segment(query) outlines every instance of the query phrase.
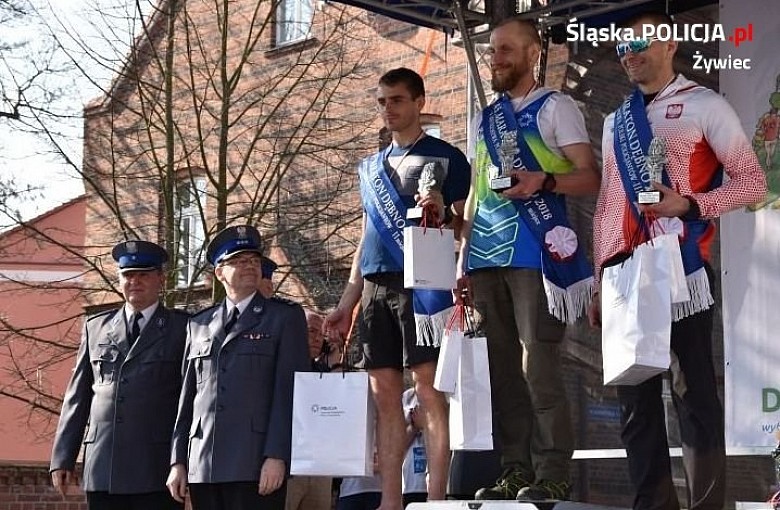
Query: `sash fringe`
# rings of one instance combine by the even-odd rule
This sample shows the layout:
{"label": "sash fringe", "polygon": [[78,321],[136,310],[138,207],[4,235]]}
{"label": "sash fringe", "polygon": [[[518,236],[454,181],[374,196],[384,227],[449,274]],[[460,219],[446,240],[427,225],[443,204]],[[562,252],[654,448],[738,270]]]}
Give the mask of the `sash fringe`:
{"label": "sash fringe", "polygon": [[415,313],[414,316],[416,328],[417,342],[417,346],[440,347],[445,327],[455,307],[451,306],[432,315],[427,315]]}
{"label": "sash fringe", "polygon": [[672,320],[675,322],[702,311],[706,310],[715,303],[712,296],[708,277],[705,268],[703,267],[686,276],[687,285],[690,293],[691,300],[679,303],[672,304]]}
{"label": "sash fringe", "polygon": [[548,303],[548,309],[550,313],[558,319],[569,324],[573,324],[581,316],[585,314],[591,301],[594,283],[594,277],[589,277],[576,282],[565,289],[557,286],[545,277],[543,280]]}

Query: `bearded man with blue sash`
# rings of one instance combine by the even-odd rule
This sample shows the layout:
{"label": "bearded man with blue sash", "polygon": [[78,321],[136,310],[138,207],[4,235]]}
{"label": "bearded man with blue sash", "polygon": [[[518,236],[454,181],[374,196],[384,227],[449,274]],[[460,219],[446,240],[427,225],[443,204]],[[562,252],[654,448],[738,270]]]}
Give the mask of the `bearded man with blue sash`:
{"label": "bearded man with blue sash", "polygon": [[[458,266],[459,286],[469,288],[487,338],[493,407],[496,420],[493,425],[501,449],[503,473],[494,486],[478,490],[476,499],[567,499],[570,493],[569,468],[573,447],[572,425],[562,375],[560,351],[566,325],[585,313],[592,293],[592,272],[583,247],[567,220],[564,195],[596,194],[599,178],[582,114],[570,97],[538,85],[533,71],[540,54],[541,42],[536,26],[512,17],[499,24],[491,33],[490,44],[492,87],[500,96],[481,113],[469,155],[473,166],[472,182],[466,208],[461,251]],[[512,176],[512,186],[497,192],[491,176],[499,170]]]}
{"label": "bearded man with blue sash", "polygon": [[[712,356],[713,305],[712,284],[715,276],[708,261],[715,228],[713,219],[729,211],[762,200],[766,191],[765,177],[735,111],[719,94],[675,73],[672,65],[678,42],[636,38],[616,45],[619,61],[636,89],[604,122],[602,147],[604,168],[601,188],[594,216],[594,257],[597,277],[604,267],[613,266],[627,259],[637,244],[647,241],[652,233],[678,233],[690,300],[672,305],[670,388],[679,423],[688,498],[686,509],[723,509],[725,505],[725,450],[723,409],[717,393],[718,387]],[[680,508],[671,472],[662,392],[663,373],[635,386],[617,386],[622,426],[621,438],[626,448],[630,477],[636,492],[633,505],[634,509],[675,510]],[[644,25],[673,25],[673,21],[664,13],[643,13],[624,24],[640,35]],[[658,203],[638,205],[648,189],[662,192]],[[595,298],[588,313],[592,325],[599,326],[599,301]]]}
{"label": "bearded man with blue sash", "polygon": [[[354,256],[350,278],[336,309],[326,320],[324,329],[345,338],[350,328],[354,309],[358,302],[362,303],[363,319],[360,324],[360,335],[377,410],[377,436],[379,464],[382,475],[382,501],[379,510],[402,510],[401,469],[406,450],[406,427],[401,403],[404,367],[410,368],[426,426],[423,432],[428,458],[428,499],[445,499],[450,454],[446,400],[433,386],[439,344],[445,324],[453,306],[451,291],[425,291],[405,289],[403,283],[403,229],[407,223],[407,209],[416,205],[426,208],[437,222],[447,223],[452,216],[462,217],[463,205],[468,192],[469,166],[462,152],[441,140],[425,134],[420,122],[420,114],[425,102],[424,82],[418,74],[406,68],[398,68],[388,72],[380,78],[377,93],[377,107],[392,138],[390,146],[363,160],[359,167],[362,206],[364,210],[361,240]],[[442,178],[439,190],[431,188],[423,192],[418,185],[423,169],[433,164]],[[454,246],[451,253],[428,254],[433,257],[455,257]]]}

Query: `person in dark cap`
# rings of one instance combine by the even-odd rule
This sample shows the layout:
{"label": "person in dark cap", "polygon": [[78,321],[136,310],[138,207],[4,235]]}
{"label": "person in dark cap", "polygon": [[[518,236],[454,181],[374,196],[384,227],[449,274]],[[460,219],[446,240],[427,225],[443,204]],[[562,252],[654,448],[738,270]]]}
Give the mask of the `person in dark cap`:
{"label": "person in dark cap", "polygon": [[273,274],[278,266],[276,262],[265,256],[261,256],[261,270],[260,278],[258,282],[258,291],[266,298],[271,298],[274,293],[274,287],[272,279]]}
{"label": "person in dark cap", "polygon": [[83,483],[89,510],[163,510],[184,508],[166,492],[165,482],[169,467],[169,453],[177,403],[182,380],[181,369],[186,337],[187,314],[166,308],[158,301],[164,280],[163,266],[168,258],[166,251],[156,244],[145,241],[126,241],[115,245],[112,255],[118,266],[120,290],[125,300],[123,306],[90,317],[86,319],[74,370],[65,394],[52,452],[51,473],[53,486],[65,497],[70,485],[76,484],[75,465],[83,441],[85,446]]}
{"label": "person in dark cap", "polygon": [[167,485],[174,498],[183,502],[188,484],[193,510],[284,509],[291,443],[293,382],[294,372],[309,370],[306,322],[303,309],[297,304],[276,298],[267,299],[256,290],[261,270],[261,238],[254,226],[242,225],[227,228],[215,236],[207,248],[207,259],[214,267],[215,276],[224,286],[227,296],[222,302],[193,316],[188,329],[186,368],[173,437],[170,472]]}

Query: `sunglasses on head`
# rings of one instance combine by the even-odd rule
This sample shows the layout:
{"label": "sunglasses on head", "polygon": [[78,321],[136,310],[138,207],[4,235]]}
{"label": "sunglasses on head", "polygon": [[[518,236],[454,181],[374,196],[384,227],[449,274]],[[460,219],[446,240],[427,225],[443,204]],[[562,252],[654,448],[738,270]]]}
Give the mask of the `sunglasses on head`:
{"label": "sunglasses on head", "polygon": [[624,57],[628,53],[641,53],[649,49],[651,43],[659,39],[653,38],[648,38],[646,39],[635,39],[618,43],[616,46],[616,50],[618,57]]}

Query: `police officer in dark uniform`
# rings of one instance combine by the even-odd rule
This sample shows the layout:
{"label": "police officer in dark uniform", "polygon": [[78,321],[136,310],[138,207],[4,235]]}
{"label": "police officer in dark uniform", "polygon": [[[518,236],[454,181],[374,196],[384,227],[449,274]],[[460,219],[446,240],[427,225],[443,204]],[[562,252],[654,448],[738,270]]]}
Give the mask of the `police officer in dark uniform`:
{"label": "police officer in dark uniform", "polygon": [[166,308],[158,301],[164,280],[163,265],[168,259],[166,251],[154,243],[143,241],[126,241],[115,246],[111,254],[118,263],[120,288],[125,300],[123,307],[95,315],[86,320],[74,371],[65,394],[52,452],[51,475],[53,484],[64,497],[70,484],[76,483],[74,469],[83,439],[85,447],[83,485],[90,510],[162,510],[183,508],[166,491],[165,482],[169,467],[169,456],[177,403],[182,381],[181,369],[186,337],[187,314]]}
{"label": "police officer in dark uniform", "polygon": [[207,259],[215,268],[215,276],[224,285],[227,297],[224,301],[193,316],[188,326],[187,363],[173,438],[171,468],[167,484],[174,498],[183,502],[188,483],[193,510],[284,510],[286,481],[290,458],[293,386],[294,372],[308,370],[307,328],[303,310],[298,304],[274,298],[266,299],[257,290],[261,267],[261,238],[254,226],[242,225],[227,228],[215,236],[207,248]]}

